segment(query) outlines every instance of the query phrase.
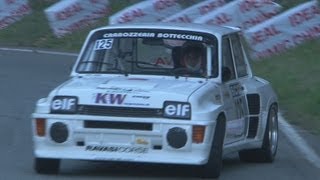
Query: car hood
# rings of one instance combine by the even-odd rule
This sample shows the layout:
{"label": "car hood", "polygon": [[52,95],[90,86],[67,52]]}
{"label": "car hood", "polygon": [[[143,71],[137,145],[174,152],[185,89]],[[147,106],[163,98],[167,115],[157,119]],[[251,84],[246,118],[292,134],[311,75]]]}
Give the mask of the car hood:
{"label": "car hood", "polygon": [[78,104],[110,106],[139,107],[157,107],[159,108],[163,106],[164,101],[172,101],[187,102],[192,93],[204,85],[207,82],[196,80],[181,79],[149,78],[141,78],[119,77],[105,78],[107,77],[90,77],[78,78],[78,77],[70,80],[59,87],[52,95],[55,96],[76,96],[78,99]]}

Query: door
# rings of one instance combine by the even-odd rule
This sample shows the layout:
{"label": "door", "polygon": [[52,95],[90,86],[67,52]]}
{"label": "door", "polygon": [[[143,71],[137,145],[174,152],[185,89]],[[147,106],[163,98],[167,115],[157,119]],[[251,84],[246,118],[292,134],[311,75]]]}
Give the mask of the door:
{"label": "door", "polygon": [[223,38],[222,45],[222,65],[221,70],[223,75],[222,79],[223,79],[222,91],[223,101],[227,118],[227,122],[225,143],[227,144],[239,141],[245,138],[247,132],[248,124],[248,112],[247,103],[245,95],[244,88],[241,82],[237,76],[237,72],[234,53],[230,38],[231,37],[227,36]]}

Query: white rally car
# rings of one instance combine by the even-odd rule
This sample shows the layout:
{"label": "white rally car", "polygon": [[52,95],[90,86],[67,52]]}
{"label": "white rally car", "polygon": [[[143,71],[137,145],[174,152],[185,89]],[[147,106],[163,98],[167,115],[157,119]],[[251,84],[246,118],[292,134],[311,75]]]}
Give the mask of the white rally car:
{"label": "white rally car", "polygon": [[[276,95],[269,82],[253,75],[241,41],[240,30],[229,27],[219,27],[196,24],[158,24],[132,24],[108,26],[91,31],[82,49],[73,69],[69,80],[55,89],[45,98],[38,100],[35,111],[32,116],[35,164],[35,170],[39,173],[58,173],[61,160],[66,159],[116,161],[192,165],[199,170],[199,177],[219,177],[221,169],[223,156],[228,153],[239,152],[240,160],[253,161],[272,162],[276,154],[278,141],[278,122],[277,118],[278,104]],[[201,48],[202,57],[198,72],[191,70],[181,61],[186,53],[193,50],[189,48],[196,44]]]}

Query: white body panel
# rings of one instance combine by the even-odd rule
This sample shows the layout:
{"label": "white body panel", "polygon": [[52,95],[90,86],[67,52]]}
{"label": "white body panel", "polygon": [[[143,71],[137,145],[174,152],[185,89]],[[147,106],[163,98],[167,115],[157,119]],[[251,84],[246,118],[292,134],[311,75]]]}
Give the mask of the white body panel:
{"label": "white body panel", "polygon": [[[277,103],[277,98],[269,83],[252,75],[248,61],[244,54],[246,75],[232,80],[222,81],[222,37],[238,34],[238,30],[221,27],[216,27],[194,24],[193,26],[180,24],[136,25],[131,24],[106,27],[91,32],[83,48],[71,74],[71,79],[55,89],[45,98],[39,100],[32,118],[34,137],[34,153],[37,158],[73,159],[117,161],[125,161],[200,165],[207,163],[216,126],[216,121],[219,115],[226,116],[226,130],[223,153],[226,154],[244,149],[257,148],[261,147],[269,108],[271,104]],[[214,62],[206,61],[206,68],[213,71],[206,75],[162,74],[152,74],[154,70],[148,74],[123,71],[115,73],[103,73],[81,72],[81,64],[91,62],[90,66],[94,64],[87,55],[91,42],[100,43],[101,39],[92,41],[90,37],[96,37],[95,33],[115,31],[119,33],[112,36],[124,36],[118,32],[130,32],[140,32],[160,33],[170,32],[173,38],[186,38],[208,39],[208,43],[207,54],[210,61],[216,46],[218,53],[216,57],[218,73],[214,75]],[[38,126],[36,122],[45,119],[45,135],[37,135]],[[137,66],[141,69],[148,67],[147,63],[140,59],[135,61],[127,60],[122,62],[137,62]],[[199,134],[197,127],[204,127],[205,130]],[[53,128],[57,124],[62,125],[65,129]],[[170,67],[165,65],[162,69],[165,73]],[[190,32],[195,35],[179,34],[181,32],[185,33]],[[157,48],[160,44],[152,44],[152,48]],[[113,38],[111,42],[115,45],[117,38]],[[92,51],[96,53],[101,52],[101,49]],[[121,59],[111,60],[121,63]],[[137,33],[137,37],[146,35]],[[64,140],[62,133],[67,133]],[[94,58],[99,55],[89,55]],[[251,117],[256,118],[254,123]],[[140,42],[149,43],[145,40]],[[112,65],[114,70],[117,66]],[[121,55],[123,59],[128,58]],[[198,139],[198,134],[202,138]]]}

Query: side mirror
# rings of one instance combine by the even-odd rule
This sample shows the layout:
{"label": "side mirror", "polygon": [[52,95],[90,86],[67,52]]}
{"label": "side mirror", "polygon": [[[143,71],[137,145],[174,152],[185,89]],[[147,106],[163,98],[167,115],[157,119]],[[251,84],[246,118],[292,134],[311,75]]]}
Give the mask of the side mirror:
{"label": "side mirror", "polygon": [[225,82],[230,80],[231,78],[231,70],[227,67],[222,67],[222,82]]}

